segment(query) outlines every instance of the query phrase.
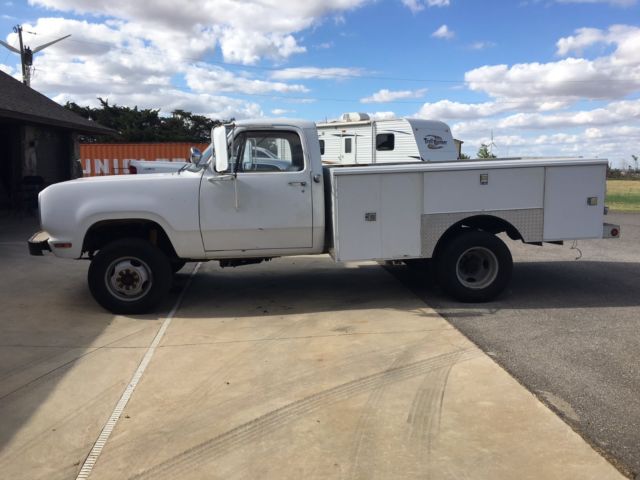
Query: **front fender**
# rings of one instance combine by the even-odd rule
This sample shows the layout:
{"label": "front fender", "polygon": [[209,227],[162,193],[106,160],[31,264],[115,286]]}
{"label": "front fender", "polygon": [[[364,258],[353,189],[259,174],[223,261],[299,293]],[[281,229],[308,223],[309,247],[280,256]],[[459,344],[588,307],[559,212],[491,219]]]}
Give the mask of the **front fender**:
{"label": "front fender", "polygon": [[[198,205],[198,188],[201,174],[188,172],[180,175],[151,175],[111,177],[102,177],[77,180],[53,185],[40,193],[40,200],[42,228],[50,234],[49,244],[57,256],[68,258],[77,258],[81,256],[84,239],[91,226],[102,221],[139,219],[153,221],[162,227],[178,255],[184,258],[198,258],[204,256],[204,251],[199,228]],[[70,248],[56,248],[54,244],[71,243]]]}

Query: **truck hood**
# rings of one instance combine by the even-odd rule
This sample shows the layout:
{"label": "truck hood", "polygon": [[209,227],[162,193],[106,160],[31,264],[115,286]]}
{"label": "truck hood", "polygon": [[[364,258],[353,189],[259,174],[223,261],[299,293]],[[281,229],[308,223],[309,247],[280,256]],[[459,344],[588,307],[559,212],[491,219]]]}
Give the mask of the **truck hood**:
{"label": "truck hood", "polygon": [[[158,173],[153,173],[142,175],[109,175],[101,176],[83,177],[53,185],[62,185],[78,183],[80,184],[89,183],[116,182],[131,182],[135,183],[136,181],[141,179],[145,181],[162,178],[166,178],[169,176],[178,176],[177,172],[162,172]],[[184,171],[179,174],[181,176],[187,174],[193,174],[193,172]],[[198,171],[198,175],[202,174]]]}
{"label": "truck hood", "polygon": [[180,174],[172,173],[92,177],[84,178],[53,184],[39,193],[39,208],[42,228],[50,233],[53,239],[73,243],[73,248],[70,252],[77,258],[80,254],[80,249],[85,232],[90,226],[98,221],[119,219],[144,219],[153,221],[161,225],[165,230],[182,231],[193,230],[198,224],[199,183],[203,172],[193,172],[185,171]]}

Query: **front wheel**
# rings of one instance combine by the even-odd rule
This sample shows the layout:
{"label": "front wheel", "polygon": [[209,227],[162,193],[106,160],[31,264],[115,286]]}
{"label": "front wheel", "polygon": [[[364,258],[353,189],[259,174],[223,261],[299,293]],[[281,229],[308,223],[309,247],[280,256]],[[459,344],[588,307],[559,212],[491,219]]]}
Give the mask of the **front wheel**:
{"label": "front wheel", "polygon": [[438,282],[445,292],[458,300],[465,302],[483,302],[490,301],[503,291],[511,277],[513,266],[512,257],[508,248],[498,237],[486,232],[473,230],[463,232],[449,240],[448,244],[439,252],[436,260],[437,270],[436,274]]}
{"label": "front wheel", "polygon": [[97,302],[106,309],[116,314],[135,314],[146,313],[154,309],[168,292],[172,282],[172,270],[170,261],[162,251],[147,241],[136,238],[129,238],[115,241],[103,247],[93,259],[88,272],[88,280],[90,291]]}

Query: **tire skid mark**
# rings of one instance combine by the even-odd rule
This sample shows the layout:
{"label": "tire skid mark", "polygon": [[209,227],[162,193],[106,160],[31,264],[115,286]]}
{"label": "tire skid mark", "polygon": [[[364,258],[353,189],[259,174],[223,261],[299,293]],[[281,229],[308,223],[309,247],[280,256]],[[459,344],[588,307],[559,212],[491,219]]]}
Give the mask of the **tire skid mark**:
{"label": "tire skid mark", "polygon": [[425,376],[420,386],[416,392],[407,420],[410,426],[410,437],[413,441],[418,440],[422,444],[426,443],[430,450],[431,441],[439,432],[444,393],[450,372],[453,366],[457,362],[454,358],[450,364]]}
{"label": "tire skid mark", "polygon": [[419,466],[422,472],[422,477],[426,479],[431,478],[431,458],[432,446],[440,431],[443,401],[447,383],[451,370],[458,360],[453,360],[450,364],[425,376],[414,397],[407,419],[410,426],[409,435],[409,443],[420,452],[424,452],[424,455],[420,456],[421,461]]}
{"label": "tire skid mark", "polygon": [[[316,365],[289,376],[284,380],[277,383],[270,384],[260,395],[265,401],[268,399],[277,400],[278,396],[287,394],[292,388],[301,384],[307,384],[315,380],[322,375],[329,376],[334,375],[353,364],[358,362],[374,353],[381,353],[378,349],[365,350],[367,351],[350,353],[340,358],[337,364],[322,365],[319,369]],[[213,408],[220,409],[224,408],[226,404],[233,403],[237,409],[239,399],[235,398],[230,398],[211,407],[206,411],[201,409],[190,416],[190,427],[186,430],[197,429],[201,429],[211,417],[209,411]],[[395,348],[387,352],[388,355],[396,355],[402,353],[405,348]],[[194,402],[194,405],[183,411],[188,412],[197,409],[199,404]],[[184,418],[178,421],[180,428],[184,428]],[[164,425],[162,429],[169,429],[174,428],[170,425]],[[192,398],[188,399],[191,403]]]}
{"label": "tire skid mark", "polygon": [[452,359],[459,361],[474,359],[480,353],[475,347],[433,357],[423,360],[389,369],[354,380],[342,384],[293,402],[251,420],[213,438],[192,447],[154,466],[129,478],[133,479],[156,478],[178,478],[187,471],[195,469],[200,465],[220,458],[235,447],[243,446],[267,435],[317,409],[352,397],[370,389],[416,377],[436,369],[442,369],[451,363]]}
{"label": "tire skid mark", "polygon": [[[356,478],[360,468],[360,459],[366,435],[371,429],[372,422],[374,421],[374,414],[386,388],[384,384],[375,388],[369,396],[358,421],[353,436],[353,450],[350,456],[351,462],[348,478]],[[417,343],[406,348],[397,356],[389,367],[389,369],[395,368],[408,360],[411,356]]]}

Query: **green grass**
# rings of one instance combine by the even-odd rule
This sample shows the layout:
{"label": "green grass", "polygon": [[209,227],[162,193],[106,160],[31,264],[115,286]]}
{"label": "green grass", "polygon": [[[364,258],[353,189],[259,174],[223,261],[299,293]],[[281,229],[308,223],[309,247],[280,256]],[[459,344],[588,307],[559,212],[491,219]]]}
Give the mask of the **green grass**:
{"label": "green grass", "polygon": [[640,212],[640,181],[624,180],[607,180],[607,188],[606,205],[608,205],[611,210],[625,212]]}

